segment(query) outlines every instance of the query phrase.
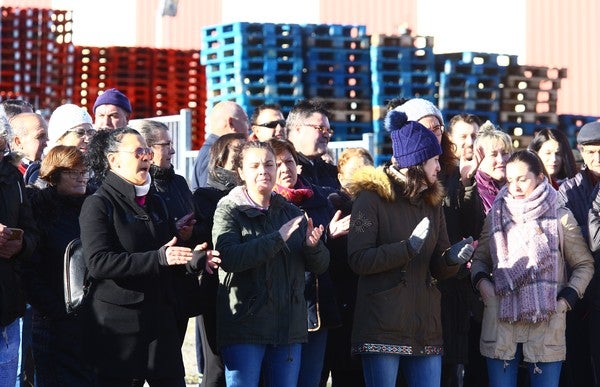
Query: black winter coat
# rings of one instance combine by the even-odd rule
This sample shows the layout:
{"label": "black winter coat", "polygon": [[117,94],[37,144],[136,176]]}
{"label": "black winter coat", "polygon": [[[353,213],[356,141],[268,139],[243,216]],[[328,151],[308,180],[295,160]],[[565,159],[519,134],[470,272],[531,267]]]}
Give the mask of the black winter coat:
{"label": "black winter coat", "polygon": [[165,206],[151,188],[142,207],[136,202],[134,186],[113,173],[109,171],[101,187],[85,200],[80,217],[81,237],[85,259],[93,284],[90,294],[90,306],[88,327],[90,356],[99,374],[105,377],[126,378],[175,378],[184,376],[184,371],[176,322],[174,295],[171,286],[171,276],[166,264],[165,244],[175,236],[174,226],[169,220]]}
{"label": "black winter coat", "polygon": [[38,241],[37,230],[31,211],[29,200],[26,194],[22,176],[16,167],[10,163],[6,157],[0,160],[0,223],[9,227],[24,229],[22,249],[20,253],[8,259],[0,258],[0,327],[8,325],[23,314],[25,309],[25,301],[21,281],[21,266],[34,250]]}
{"label": "black winter coat", "polygon": [[[168,169],[161,169],[152,164],[150,171],[152,178],[152,185],[158,194],[163,200],[167,208],[171,222],[174,224],[180,219],[193,211],[192,195],[187,182],[183,176],[175,174],[173,166]],[[168,268],[172,273],[173,282],[172,286],[176,294],[176,312],[179,319],[186,319],[195,316],[201,313],[203,300],[200,289],[198,275],[194,273],[188,273],[184,266],[173,266]],[[204,242],[195,234],[187,241],[179,240],[177,244],[193,248],[198,244]]]}
{"label": "black winter coat", "polygon": [[31,257],[25,271],[26,292],[28,300],[39,316],[54,319],[61,319],[66,317],[63,284],[63,265],[65,248],[70,241],[80,236],[79,216],[85,197],[59,195],[54,187],[41,189],[34,187],[27,187],[28,195],[31,199],[32,210],[38,226],[39,234],[39,242],[35,251]]}

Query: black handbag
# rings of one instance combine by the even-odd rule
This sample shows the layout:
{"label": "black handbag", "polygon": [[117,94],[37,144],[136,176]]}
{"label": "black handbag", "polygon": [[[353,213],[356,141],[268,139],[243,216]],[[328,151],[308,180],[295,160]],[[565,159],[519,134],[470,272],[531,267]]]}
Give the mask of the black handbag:
{"label": "black handbag", "polygon": [[66,313],[71,314],[77,312],[85,302],[91,283],[90,279],[87,274],[87,270],[83,254],[81,239],[77,238],[67,244],[64,255],[64,296],[66,308]]}

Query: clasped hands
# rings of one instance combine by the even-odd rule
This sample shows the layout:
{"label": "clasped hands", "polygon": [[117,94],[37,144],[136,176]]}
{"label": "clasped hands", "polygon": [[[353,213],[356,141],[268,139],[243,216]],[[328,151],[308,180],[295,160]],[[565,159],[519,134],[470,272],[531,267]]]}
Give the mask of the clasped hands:
{"label": "clasped hands", "polygon": [[191,248],[182,246],[175,246],[178,237],[173,237],[166,245],[166,256],[168,265],[182,265],[191,262],[195,262],[195,266],[197,266],[199,260],[206,258],[205,267],[205,271],[212,275],[214,270],[216,270],[221,262],[220,253],[216,250],[208,249],[208,243],[206,242],[198,245],[192,250]]}

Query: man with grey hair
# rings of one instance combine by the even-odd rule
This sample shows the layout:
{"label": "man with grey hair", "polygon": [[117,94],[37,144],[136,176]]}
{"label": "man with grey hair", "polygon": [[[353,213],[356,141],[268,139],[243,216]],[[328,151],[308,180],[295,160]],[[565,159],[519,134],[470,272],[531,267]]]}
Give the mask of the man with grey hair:
{"label": "man with grey hair", "polygon": [[221,136],[228,133],[242,133],[248,137],[249,121],[247,114],[239,104],[231,101],[224,101],[216,104],[209,113],[208,120],[208,126],[206,130],[207,136],[204,143],[200,149],[194,167],[194,174],[192,177],[192,189],[195,190],[201,187],[205,187],[208,174],[208,163],[210,147]]}

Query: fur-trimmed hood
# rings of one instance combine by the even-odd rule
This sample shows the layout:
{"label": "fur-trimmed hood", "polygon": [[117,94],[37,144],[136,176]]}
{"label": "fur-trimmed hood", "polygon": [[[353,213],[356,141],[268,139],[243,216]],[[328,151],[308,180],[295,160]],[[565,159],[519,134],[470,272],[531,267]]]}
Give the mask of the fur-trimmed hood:
{"label": "fur-trimmed hood", "polygon": [[[361,190],[368,190],[376,193],[383,199],[390,202],[395,201],[397,197],[402,196],[405,183],[401,174],[390,165],[375,168],[370,166],[358,169],[354,174],[351,182],[349,183],[348,190],[354,193],[354,198]],[[413,201],[423,200],[427,203],[434,206],[442,204],[444,196],[444,190],[440,182],[436,181],[433,185],[424,190],[417,196],[409,199]]]}

